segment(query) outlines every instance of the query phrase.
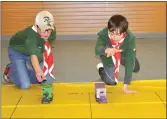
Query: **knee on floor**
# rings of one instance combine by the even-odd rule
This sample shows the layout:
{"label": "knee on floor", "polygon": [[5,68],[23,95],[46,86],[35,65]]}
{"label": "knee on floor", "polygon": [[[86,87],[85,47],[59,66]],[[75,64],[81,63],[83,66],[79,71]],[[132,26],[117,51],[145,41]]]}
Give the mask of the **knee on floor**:
{"label": "knee on floor", "polygon": [[20,88],[23,89],[29,89],[30,87],[30,83],[24,83],[22,84],[21,84]]}
{"label": "knee on floor", "polygon": [[106,84],[109,85],[117,85],[117,83],[112,81],[106,81]]}

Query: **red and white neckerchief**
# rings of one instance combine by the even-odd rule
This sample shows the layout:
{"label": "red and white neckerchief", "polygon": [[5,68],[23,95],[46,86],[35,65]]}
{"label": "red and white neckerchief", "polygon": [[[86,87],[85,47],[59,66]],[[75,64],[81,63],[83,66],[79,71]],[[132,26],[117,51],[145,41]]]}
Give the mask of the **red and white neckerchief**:
{"label": "red and white neckerchief", "polygon": [[53,56],[51,51],[51,47],[48,41],[45,41],[44,48],[44,62],[43,71],[45,76],[49,73],[50,76],[55,79],[55,78],[53,74],[54,63]]}
{"label": "red and white neckerchief", "polygon": [[[116,53],[112,56],[113,62],[115,66],[114,71],[114,77],[116,82],[118,83],[118,79],[119,69],[121,57],[121,53],[119,52]],[[124,35],[122,39],[117,43],[114,42],[114,40],[110,39],[110,42],[113,48],[119,49],[119,48],[122,44],[126,35]]]}

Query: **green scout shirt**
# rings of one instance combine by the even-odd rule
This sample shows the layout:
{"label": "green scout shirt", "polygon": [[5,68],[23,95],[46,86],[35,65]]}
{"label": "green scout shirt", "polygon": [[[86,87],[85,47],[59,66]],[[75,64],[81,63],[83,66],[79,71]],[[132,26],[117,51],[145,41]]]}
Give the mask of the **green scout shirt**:
{"label": "green scout shirt", "polygon": [[[136,54],[136,38],[128,29],[127,34],[124,40],[122,45],[120,47],[123,51],[122,50],[121,55],[125,57],[125,63],[126,61],[125,68],[125,73],[124,82],[125,84],[129,84],[131,80],[132,76],[132,74],[134,66],[134,61]],[[109,67],[114,65],[113,60],[112,62],[112,57],[107,58],[105,54],[105,50],[107,47],[112,48],[112,44],[111,46],[110,41],[108,34],[108,28],[105,28],[99,32],[98,33],[98,37],[95,48],[95,52],[96,56],[101,56],[101,58],[104,64],[105,65]]]}
{"label": "green scout shirt", "polygon": [[[39,58],[38,59],[40,63],[43,59],[44,46],[45,40],[38,35],[35,30],[33,30],[32,26],[30,26],[26,28],[25,29],[18,32],[14,35],[12,37],[10,40],[9,44],[9,48],[11,48],[20,53],[22,53],[29,56],[31,55],[35,55]],[[54,31],[53,30],[48,40],[51,44],[51,40],[52,41],[56,39],[56,27]]]}

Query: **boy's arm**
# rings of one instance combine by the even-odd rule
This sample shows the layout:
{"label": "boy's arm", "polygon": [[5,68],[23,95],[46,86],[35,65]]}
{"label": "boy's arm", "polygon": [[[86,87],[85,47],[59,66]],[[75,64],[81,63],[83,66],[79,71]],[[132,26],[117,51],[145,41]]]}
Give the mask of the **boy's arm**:
{"label": "boy's arm", "polygon": [[46,79],[45,75],[44,75],[43,71],[40,66],[39,63],[38,57],[37,56],[33,54],[33,55],[30,56],[32,65],[35,71],[36,77],[39,82],[41,82],[45,79]]}
{"label": "boy's arm", "polygon": [[130,41],[128,45],[128,48],[125,54],[125,63],[126,61],[125,67],[125,71],[124,84],[128,84],[126,85],[130,84],[132,77],[133,69],[135,64],[134,63],[135,58],[136,54],[136,39],[134,36]]}
{"label": "boy's arm", "polygon": [[33,67],[36,73],[40,73],[41,72],[41,68],[39,64],[39,61],[36,55],[32,54],[34,55],[31,55],[30,57],[32,64]]}
{"label": "boy's arm", "polygon": [[39,70],[41,70],[39,63],[39,59],[38,58],[42,59],[43,57],[43,55],[42,55],[40,50],[37,46],[37,44],[36,39],[30,38],[30,37],[26,40],[25,47],[27,52],[30,57],[33,67],[35,71],[35,72],[39,72]]}
{"label": "boy's arm", "polygon": [[32,65],[35,71],[37,80],[40,82],[43,82],[41,81],[45,79],[45,78],[44,74],[40,66],[39,59],[42,59],[43,58],[43,54],[41,54],[41,52],[37,45],[37,43],[36,39],[34,39],[30,37],[26,40],[25,47],[27,52],[30,57]]}
{"label": "boy's arm", "polygon": [[97,40],[95,48],[95,52],[96,56],[99,56],[104,55],[105,57],[105,53],[106,45],[105,40],[101,37],[99,36]]}

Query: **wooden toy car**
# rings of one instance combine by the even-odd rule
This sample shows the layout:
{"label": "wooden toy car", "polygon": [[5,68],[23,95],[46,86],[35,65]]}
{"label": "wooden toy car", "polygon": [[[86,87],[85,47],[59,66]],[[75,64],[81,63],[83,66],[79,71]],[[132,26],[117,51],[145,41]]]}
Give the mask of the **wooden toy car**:
{"label": "wooden toy car", "polygon": [[103,83],[95,83],[95,97],[97,102],[100,103],[107,103],[106,92],[105,84]]}

